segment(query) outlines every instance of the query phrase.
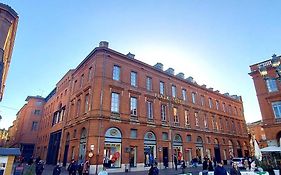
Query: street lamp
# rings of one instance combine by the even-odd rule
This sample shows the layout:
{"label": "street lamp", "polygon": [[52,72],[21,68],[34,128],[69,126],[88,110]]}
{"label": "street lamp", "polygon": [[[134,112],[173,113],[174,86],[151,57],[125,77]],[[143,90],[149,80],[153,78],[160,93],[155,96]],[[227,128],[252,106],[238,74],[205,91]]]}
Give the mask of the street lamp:
{"label": "street lamp", "polygon": [[[270,77],[270,79],[279,80],[281,83],[281,71],[280,58],[276,56],[276,55],[275,53],[272,57],[271,61],[270,59],[271,63],[271,67],[274,69],[275,69],[277,76],[275,77]],[[260,65],[259,67],[259,71],[262,76],[263,76],[265,80],[268,79],[269,79],[268,73],[266,67],[266,65]]]}

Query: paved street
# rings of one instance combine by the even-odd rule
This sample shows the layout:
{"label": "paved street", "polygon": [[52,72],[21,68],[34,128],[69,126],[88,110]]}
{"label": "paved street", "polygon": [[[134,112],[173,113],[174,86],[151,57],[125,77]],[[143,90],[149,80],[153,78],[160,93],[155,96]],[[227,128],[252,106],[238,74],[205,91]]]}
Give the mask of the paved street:
{"label": "paved street", "polygon": [[[170,169],[161,169],[159,174],[162,175],[174,175],[181,174],[181,169],[179,168],[176,172],[174,169],[168,168]],[[149,173],[146,171],[139,171],[137,172],[128,172],[114,173],[110,173],[108,174],[117,175],[144,175]],[[187,168],[187,171],[192,173],[194,175],[198,175],[201,170],[202,172],[202,167],[193,168],[189,167],[191,168]],[[52,175],[52,170],[54,166],[46,165],[44,170],[43,175]],[[68,175],[68,173],[64,167],[63,166],[61,175]],[[231,167],[229,166],[225,166],[227,170]]]}

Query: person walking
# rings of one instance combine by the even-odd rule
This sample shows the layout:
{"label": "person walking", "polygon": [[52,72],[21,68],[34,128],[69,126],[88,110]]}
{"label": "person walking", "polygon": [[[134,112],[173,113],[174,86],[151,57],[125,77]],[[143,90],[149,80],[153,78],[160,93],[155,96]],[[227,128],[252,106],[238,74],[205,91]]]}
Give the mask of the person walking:
{"label": "person walking", "polygon": [[56,165],[53,170],[53,175],[60,175],[61,171],[61,169],[59,165]]}
{"label": "person walking", "polygon": [[182,173],[185,174],[186,173],[186,169],[187,167],[184,159],[182,162],[182,167],[181,165],[182,171]]}
{"label": "person walking", "polygon": [[168,166],[168,157],[166,155],[163,160],[164,162],[163,161],[165,168],[165,170]]}
{"label": "person walking", "polygon": [[36,175],[42,175],[44,168],[44,162],[41,160],[40,159],[36,165],[35,172],[36,170]]}
{"label": "person walking", "polygon": [[238,167],[237,163],[233,163],[232,168],[230,170],[230,175],[241,175],[241,173]]}
{"label": "person walking", "polygon": [[157,167],[157,163],[153,163],[155,164],[152,164],[150,170],[149,168],[149,172],[148,175],[159,175],[159,169]]}
{"label": "person walking", "polygon": [[174,161],[175,169],[177,172],[177,168],[178,160],[176,155],[175,153],[173,157]]}
{"label": "person walking", "polygon": [[34,164],[32,159],[30,159],[28,163],[27,167],[25,167],[23,175],[35,175],[35,164]]}
{"label": "person walking", "polygon": [[215,167],[214,175],[227,175],[227,171],[226,170],[223,166],[223,162],[221,161],[216,164],[218,164],[216,168]]}
{"label": "person walking", "polygon": [[77,167],[76,162],[73,158],[67,169],[69,173],[69,175],[76,175]]}
{"label": "person walking", "polygon": [[83,172],[82,170],[83,175],[89,175],[89,170],[90,164],[89,166],[89,161],[86,161],[83,166]]}
{"label": "person walking", "polygon": [[106,167],[103,166],[103,170],[98,173],[98,175],[108,175],[108,172],[106,171]]}
{"label": "person walking", "polygon": [[203,175],[207,175],[208,173],[208,159],[209,158],[205,157],[203,163],[203,169],[202,173]]}
{"label": "person walking", "polygon": [[214,171],[213,164],[213,162],[210,158],[208,161],[208,171]]}

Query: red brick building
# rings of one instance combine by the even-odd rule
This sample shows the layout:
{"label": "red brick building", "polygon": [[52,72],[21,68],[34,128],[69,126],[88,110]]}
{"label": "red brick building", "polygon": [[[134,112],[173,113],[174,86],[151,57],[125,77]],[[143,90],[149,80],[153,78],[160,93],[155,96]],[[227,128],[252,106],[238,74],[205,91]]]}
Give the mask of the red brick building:
{"label": "red brick building", "polygon": [[[95,48],[74,70],[70,70],[57,84],[55,88],[44,100],[43,112],[40,123],[34,156],[39,156],[50,164],[60,163],[66,165],[73,158],[79,162],[90,159],[91,171],[95,173],[96,167],[101,168],[104,162],[111,166],[110,171],[124,171],[125,165],[129,165],[133,171],[146,169],[152,160],[156,158],[163,168],[163,160],[168,160],[170,167],[173,160],[172,155],[176,155],[178,159],[189,161],[197,156],[201,160],[205,156],[218,160],[228,160],[232,157],[249,156],[249,141],[243,111],[242,98],[236,95],[222,94],[204,85],[200,86],[191,77],[185,78],[183,72],[175,75],[172,67],[164,71],[161,63],[152,66],[135,59],[132,53],[125,55],[108,48],[108,42],[101,42],[99,47]],[[13,122],[17,125],[21,122]]]}
{"label": "red brick building", "polygon": [[262,121],[261,120],[251,123],[247,124],[247,125],[251,139],[252,139],[252,143],[255,139],[259,145],[260,148],[263,148],[267,146],[266,137],[264,130]]}
{"label": "red brick building", "polygon": [[1,102],[3,96],[5,85],[6,80],[11,60],[12,53],[14,45],[14,41],[15,39],[18,22],[18,14],[9,6],[2,3],[0,3],[0,54],[0,100]]}
{"label": "red brick building", "polygon": [[21,151],[22,155],[25,159],[25,160],[29,160],[32,157],[35,145],[37,138],[38,131],[44,105],[44,98],[43,98],[39,96],[28,96],[26,100],[27,102],[19,111],[17,114],[17,117],[13,124],[14,125],[9,128],[9,141],[7,142],[7,146],[10,147],[19,147]]}
{"label": "red brick building", "polygon": [[[262,117],[262,126],[264,129],[265,135],[267,140],[267,144],[270,145],[280,146],[279,139],[280,141],[281,133],[281,84],[279,80],[273,79],[276,75],[275,69],[271,66],[272,64],[271,60],[267,60],[250,66],[251,71],[249,74],[253,79],[259,104]],[[268,77],[273,77],[265,79],[261,75],[259,71],[259,67],[264,67],[267,69]],[[280,56],[276,57],[280,60]]]}

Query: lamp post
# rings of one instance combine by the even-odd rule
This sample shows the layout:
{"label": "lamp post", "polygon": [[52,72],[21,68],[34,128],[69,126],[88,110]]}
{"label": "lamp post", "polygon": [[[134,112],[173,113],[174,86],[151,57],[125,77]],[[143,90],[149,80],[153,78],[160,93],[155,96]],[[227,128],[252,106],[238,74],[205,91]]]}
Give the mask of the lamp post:
{"label": "lamp post", "polygon": [[269,64],[274,70],[275,68],[276,75],[278,76],[273,77],[269,77],[267,70],[267,64],[260,65],[259,67],[259,71],[261,75],[262,75],[265,80],[269,79],[278,80],[281,82],[281,71],[280,58],[276,56],[276,55],[275,53],[272,57],[271,61],[270,59],[271,64]]}

